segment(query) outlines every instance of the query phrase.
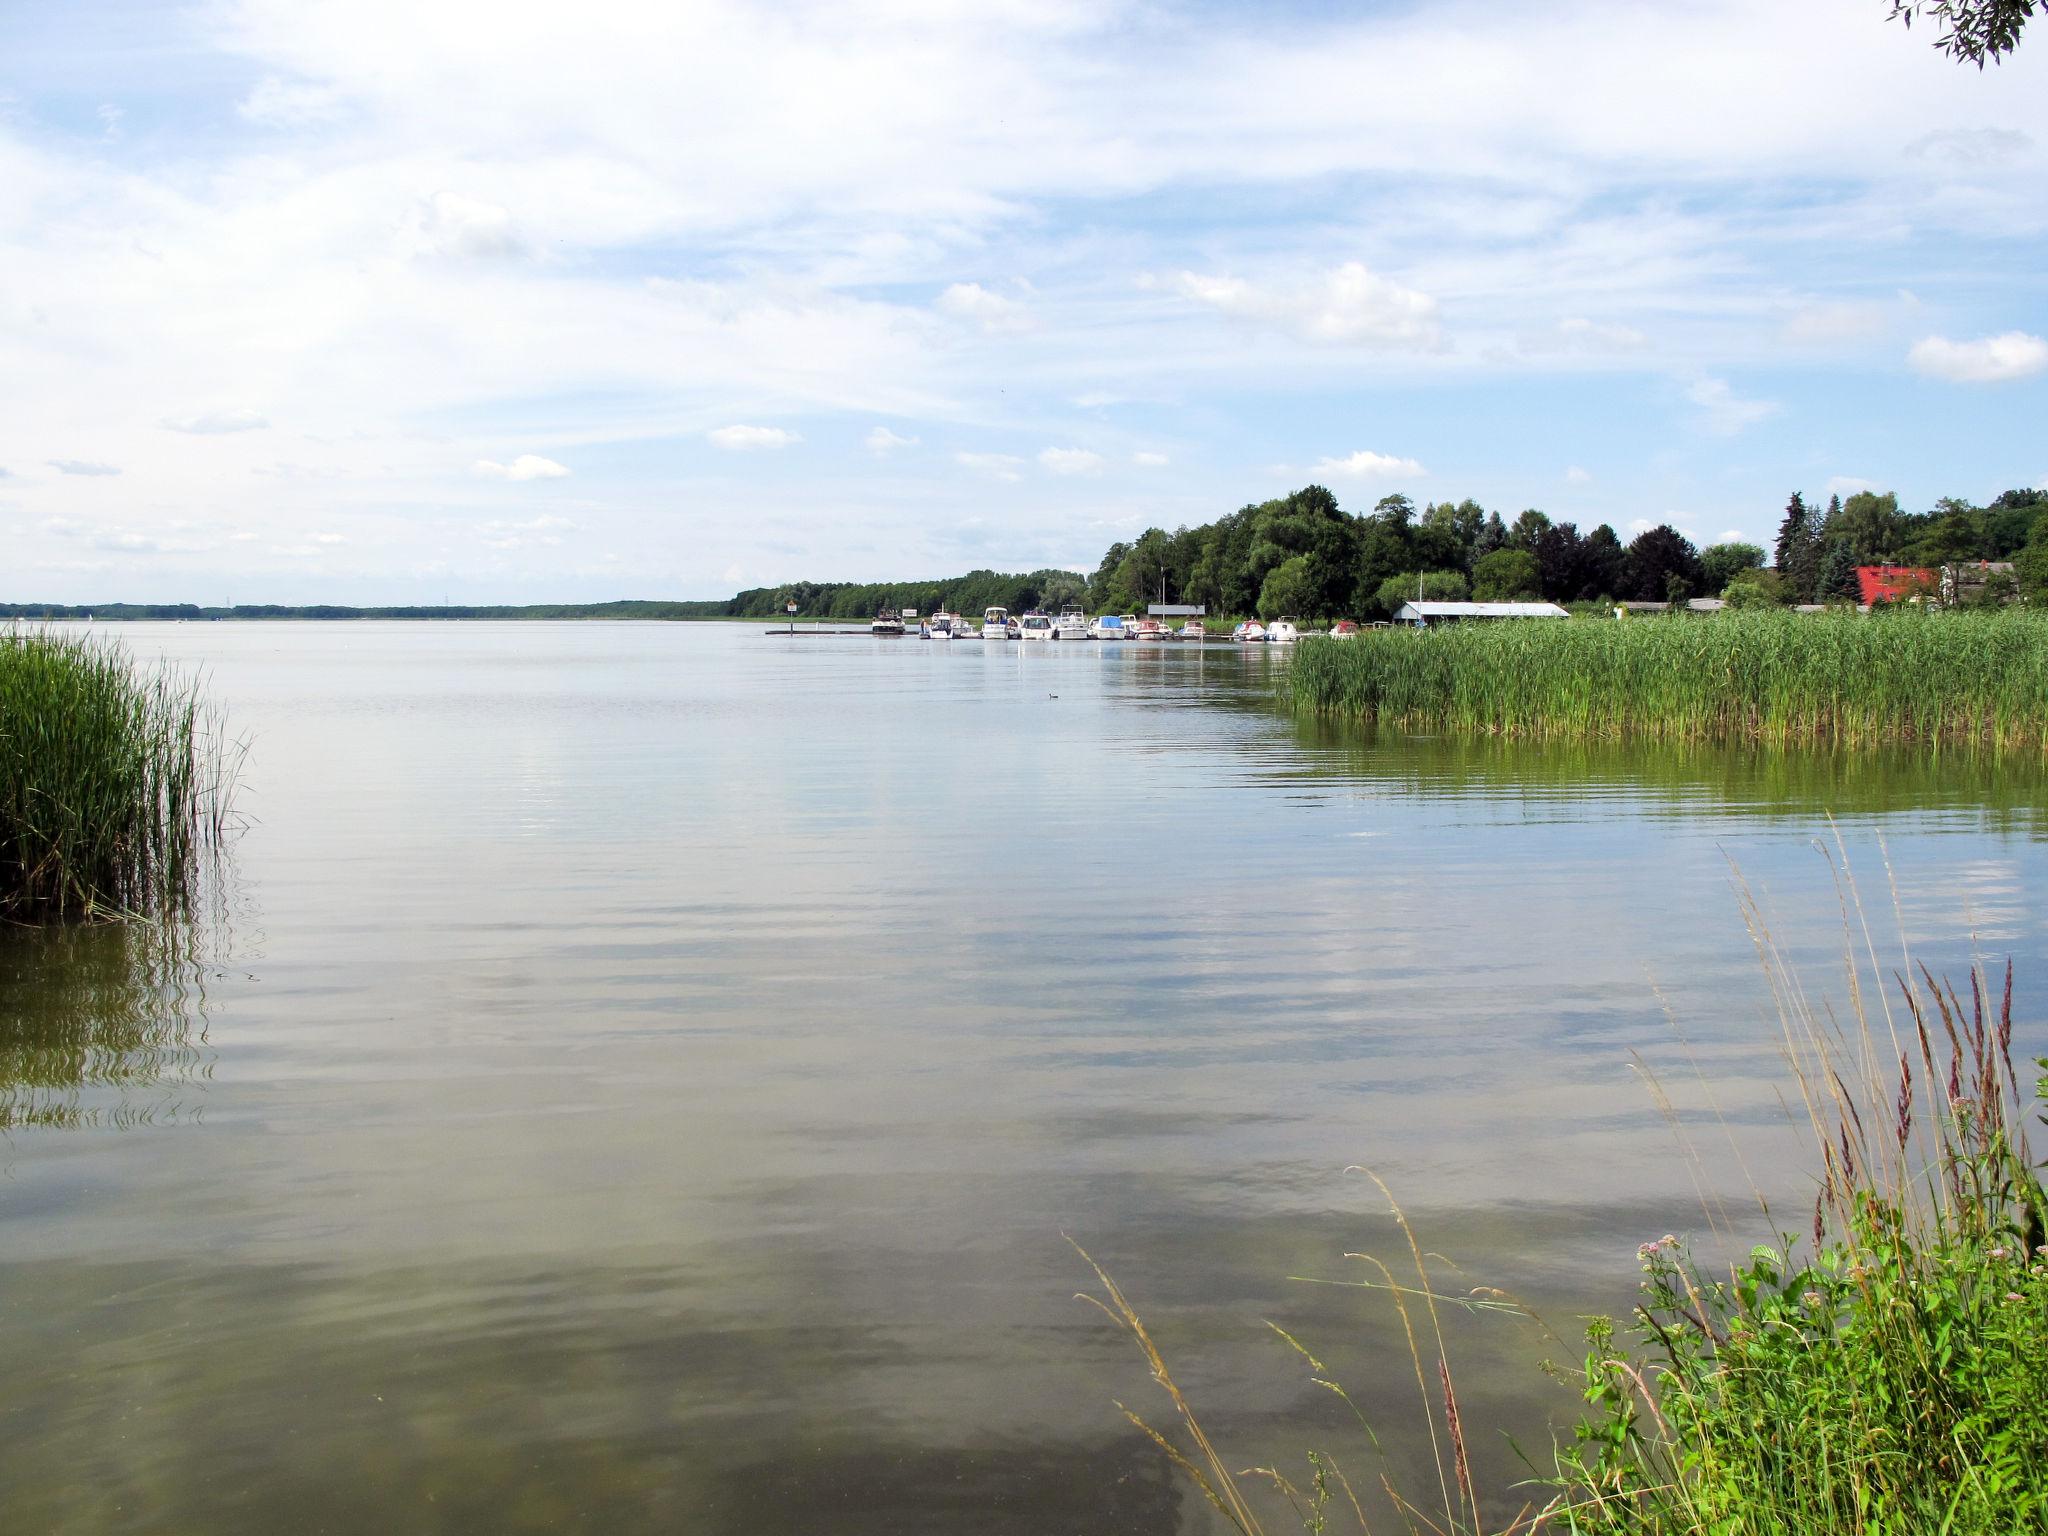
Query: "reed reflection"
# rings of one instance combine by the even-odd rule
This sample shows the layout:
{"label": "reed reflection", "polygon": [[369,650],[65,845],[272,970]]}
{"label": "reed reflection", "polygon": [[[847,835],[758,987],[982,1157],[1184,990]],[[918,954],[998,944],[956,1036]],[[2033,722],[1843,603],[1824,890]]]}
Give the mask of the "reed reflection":
{"label": "reed reflection", "polygon": [[0,1131],[146,1124],[198,1117],[184,1097],[213,1073],[213,1056],[207,1044],[206,981],[219,931],[212,921],[180,920],[0,931]]}

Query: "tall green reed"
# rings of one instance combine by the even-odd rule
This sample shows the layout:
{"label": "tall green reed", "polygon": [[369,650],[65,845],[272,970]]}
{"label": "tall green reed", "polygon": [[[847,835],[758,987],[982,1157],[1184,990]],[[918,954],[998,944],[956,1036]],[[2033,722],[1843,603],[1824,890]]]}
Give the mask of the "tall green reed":
{"label": "tall green reed", "polygon": [[0,922],[47,923],[159,914],[183,905],[228,832],[242,745],[229,739],[197,682],[165,667],[142,669],[117,642],[38,629],[18,629],[0,635]]}
{"label": "tall green reed", "polygon": [[1286,683],[1296,707],[1419,731],[1460,731],[1530,738],[1642,738],[1676,741],[1862,746],[1885,742],[2048,747],[2048,615],[2010,608],[1997,612],[1861,614],[1729,613],[1620,621],[1591,619],[1472,622],[1429,630],[1381,629],[1344,641],[1314,640],[1301,644]]}

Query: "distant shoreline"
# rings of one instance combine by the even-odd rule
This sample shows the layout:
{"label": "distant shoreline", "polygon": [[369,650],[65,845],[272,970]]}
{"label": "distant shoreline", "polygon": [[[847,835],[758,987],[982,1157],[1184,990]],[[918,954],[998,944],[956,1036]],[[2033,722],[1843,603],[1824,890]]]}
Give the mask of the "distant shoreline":
{"label": "distant shoreline", "polygon": [[726,613],[727,599],[699,602],[627,601],[591,604],[346,606],[342,605],[244,605],[209,607],[186,604],[40,604],[0,603],[0,621],[187,622],[406,621],[496,621],[621,620],[667,622],[763,622],[758,617]]}

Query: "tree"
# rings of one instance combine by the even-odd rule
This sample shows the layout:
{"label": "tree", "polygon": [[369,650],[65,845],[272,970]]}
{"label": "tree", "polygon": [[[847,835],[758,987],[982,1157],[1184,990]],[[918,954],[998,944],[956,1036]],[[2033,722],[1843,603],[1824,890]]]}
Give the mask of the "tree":
{"label": "tree", "polygon": [[1861,491],[1853,494],[1835,510],[1831,509],[1827,541],[1846,543],[1856,565],[1891,563],[1897,559],[1902,529],[1896,494]]}
{"label": "tree", "polygon": [[1666,523],[1647,530],[1629,545],[1626,581],[1627,595],[1646,601],[1679,601],[1697,594],[1705,578],[1698,553],[1692,543]]}
{"label": "tree", "polygon": [[1508,544],[1508,531],[1498,513],[1493,513],[1488,516],[1475,535],[1472,547],[1472,559],[1476,568],[1477,561]]}
{"label": "tree", "polygon": [[1584,539],[1580,552],[1582,597],[1607,598],[1622,592],[1626,568],[1626,553],[1611,525],[1602,524]]}
{"label": "tree", "polygon": [[1774,565],[1795,595],[1795,602],[1810,599],[1817,578],[1820,549],[1813,516],[1804,503],[1802,493],[1794,492],[1787,504],[1774,549]]}
{"label": "tree", "polygon": [[1584,543],[1572,522],[1545,526],[1537,534],[1532,552],[1537,560],[1541,596],[1562,603],[1581,597],[1584,581]]}
{"label": "tree", "polygon": [[1461,571],[1433,570],[1423,573],[1403,573],[1387,578],[1378,591],[1376,607],[1390,615],[1404,603],[1418,599],[1429,601],[1465,601],[1469,595],[1468,581]]}
{"label": "tree", "polygon": [[1538,539],[1543,532],[1551,527],[1551,522],[1547,515],[1537,509],[1529,508],[1520,514],[1508,532],[1508,542],[1511,546],[1534,553]]}
{"label": "tree", "polygon": [[1751,569],[1740,573],[1725,587],[1722,596],[1731,609],[1765,608],[1778,606],[1782,600],[1784,585],[1780,573],[1774,570]]}
{"label": "tree", "polygon": [[1856,561],[1846,542],[1837,542],[1829,544],[1820,566],[1816,586],[1816,600],[1823,602],[1858,601],[1860,594],[1855,574]]}
{"label": "tree", "polygon": [[1761,569],[1764,562],[1764,551],[1758,546],[1744,542],[1732,541],[1710,546],[1699,553],[1707,595],[1718,595],[1742,572]]}
{"label": "tree", "polygon": [[1503,601],[1537,597],[1540,590],[1540,577],[1535,557],[1525,550],[1503,547],[1475,561],[1472,585],[1474,598],[1481,601]]}
{"label": "tree", "polygon": [[1268,573],[1261,588],[1257,610],[1261,618],[1269,620],[1284,615],[1304,615],[1313,611],[1317,588],[1311,569],[1311,556],[1299,555],[1283,561]]}
{"label": "tree", "polygon": [[1888,19],[1900,19],[1909,30],[1916,16],[1929,16],[1947,29],[1936,38],[1935,46],[1959,61],[1974,62],[1981,71],[1986,61],[1999,62],[2016,48],[2023,30],[2035,12],[2038,0],[1892,0]]}

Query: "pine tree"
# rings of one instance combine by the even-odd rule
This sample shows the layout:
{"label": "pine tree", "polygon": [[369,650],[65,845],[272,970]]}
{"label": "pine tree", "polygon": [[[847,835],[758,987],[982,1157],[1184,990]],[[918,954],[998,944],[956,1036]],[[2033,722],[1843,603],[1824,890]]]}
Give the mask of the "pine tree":
{"label": "pine tree", "polygon": [[1856,559],[1846,542],[1837,541],[1829,545],[1819,567],[1817,596],[1820,601],[1856,601],[1860,596],[1856,575]]}
{"label": "pine tree", "polygon": [[1774,563],[1779,571],[1789,573],[1797,566],[1800,553],[1813,536],[1810,517],[1801,493],[1795,491],[1788,502],[1775,544]]}

